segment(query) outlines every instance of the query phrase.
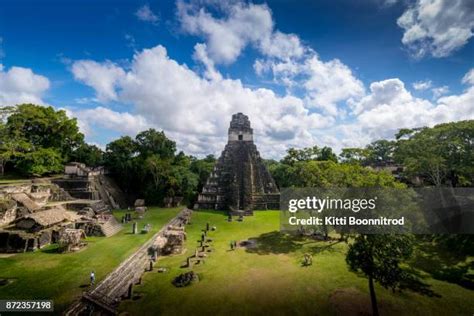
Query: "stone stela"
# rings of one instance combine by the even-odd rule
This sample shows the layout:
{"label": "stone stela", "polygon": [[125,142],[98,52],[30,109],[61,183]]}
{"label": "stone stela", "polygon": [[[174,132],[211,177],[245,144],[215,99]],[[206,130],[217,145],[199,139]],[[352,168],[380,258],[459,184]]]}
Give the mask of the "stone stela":
{"label": "stone stela", "polygon": [[228,142],[209,177],[194,207],[196,209],[243,210],[266,209],[279,209],[279,191],[274,180],[264,164],[262,159],[253,140],[253,131],[248,116],[241,113],[233,114],[228,133]]}

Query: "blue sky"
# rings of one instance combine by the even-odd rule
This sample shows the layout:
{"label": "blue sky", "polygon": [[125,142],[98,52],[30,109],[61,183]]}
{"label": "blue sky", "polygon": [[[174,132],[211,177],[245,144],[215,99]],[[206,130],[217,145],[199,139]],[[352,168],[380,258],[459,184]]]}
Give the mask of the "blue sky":
{"label": "blue sky", "polygon": [[447,121],[474,118],[474,80],[474,42],[471,38],[474,26],[474,6],[467,1],[422,0],[418,1],[374,0],[229,2],[224,5],[216,1],[20,1],[2,1],[0,8],[0,62],[3,66],[0,75],[0,101],[6,105],[29,101],[67,109],[71,115],[77,117],[89,141],[103,146],[113,138],[151,127],[162,129],[178,142],[178,147],[192,154],[218,153],[225,142],[226,128],[232,112],[244,111],[254,124],[257,142],[270,157],[280,157],[289,146],[329,145],[337,149],[349,146],[361,146],[379,137],[390,137],[398,128],[431,125]]}

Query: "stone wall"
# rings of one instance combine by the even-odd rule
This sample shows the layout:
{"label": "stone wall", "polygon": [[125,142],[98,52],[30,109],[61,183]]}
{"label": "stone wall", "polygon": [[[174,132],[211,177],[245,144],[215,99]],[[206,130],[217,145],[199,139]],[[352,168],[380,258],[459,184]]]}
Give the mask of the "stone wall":
{"label": "stone wall", "polygon": [[0,227],[3,226],[7,225],[11,223],[16,219],[17,213],[17,204],[14,200],[8,199],[4,199],[6,200],[0,200]]}

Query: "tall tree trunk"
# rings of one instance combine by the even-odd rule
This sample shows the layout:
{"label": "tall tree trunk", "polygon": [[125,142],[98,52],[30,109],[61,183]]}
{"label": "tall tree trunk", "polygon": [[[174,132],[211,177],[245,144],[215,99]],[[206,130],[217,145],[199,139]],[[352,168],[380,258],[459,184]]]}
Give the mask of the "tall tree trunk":
{"label": "tall tree trunk", "polygon": [[371,302],[372,306],[373,316],[379,316],[378,308],[377,304],[376,295],[374,287],[374,284],[372,276],[369,276],[369,286]]}

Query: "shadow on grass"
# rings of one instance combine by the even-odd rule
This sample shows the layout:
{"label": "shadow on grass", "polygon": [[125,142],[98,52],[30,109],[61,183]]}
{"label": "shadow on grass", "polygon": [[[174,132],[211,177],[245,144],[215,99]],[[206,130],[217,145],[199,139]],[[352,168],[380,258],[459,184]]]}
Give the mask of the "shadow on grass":
{"label": "shadow on grass", "polygon": [[42,253],[51,254],[61,254],[59,250],[59,246],[56,244],[52,244],[50,245],[45,247],[40,250]]}
{"label": "shadow on grass", "polygon": [[474,267],[474,261],[466,261],[467,257],[464,255],[460,255],[449,251],[438,245],[430,243],[422,243],[415,253],[414,257],[411,262],[412,267],[429,273],[433,278],[451,283],[457,284],[468,289],[474,290],[474,274],[471,272]]}
{"label": "shadow on grass", "polygon": [[328,241],[318,241],[316,245],[309,247],[308,252],[312,253],[313,254],[318,254],[326,251],[331,252],[336,252],[339,250],[333,247],[343,241],[339,240],[334,242],[329,243]]}
{"label": "shadow on grass", "polygon": [[400,284],[400,290],[409,290],[425,296],[431,297],[435,297],[439,298],[442,296],[431,289],[431,285],[428,284],[423,281],[426,277],[419,272],[412,268],[404,270],[404,276]]}
{"label": "shadow on grass", "polygon": [[280,254],[293,252],[298,250],[302,248],[304,244],[300,243],[305,240],[304,238],[297,236],[282,233],[277,231],[272,231],[274,232],[265,233],[255,238],[249,238],[256,241],[256,247],[247,248],[246,251],[250,253],[255,253],[263,255],[270,254]]}

